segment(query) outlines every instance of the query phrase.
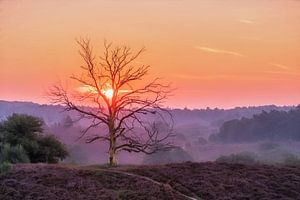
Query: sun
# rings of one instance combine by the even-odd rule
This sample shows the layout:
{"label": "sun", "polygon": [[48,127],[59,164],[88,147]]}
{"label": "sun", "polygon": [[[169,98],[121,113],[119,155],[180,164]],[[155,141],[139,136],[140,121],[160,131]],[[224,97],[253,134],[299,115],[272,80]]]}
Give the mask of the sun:
{"label": "sun", "polygon": [[[82,93],[97,94],[98,92],[96,88],[88,85],[85,85],[81,86],[75,89],[79,92]],[[101,93],[105,95],[108,99],[112,99],[114,95],[114,90],[109,86],[105,89],[101,89]],[[132,91],[133,90],[118,90],[118,96],[121,93],[128,93]]]}
{"label": "sun", "polygon": [[114,94],[114,93],[113,89],[104,89],[106,90],[102,90],[102,92],[107,98],[112,99],[112,98]]}

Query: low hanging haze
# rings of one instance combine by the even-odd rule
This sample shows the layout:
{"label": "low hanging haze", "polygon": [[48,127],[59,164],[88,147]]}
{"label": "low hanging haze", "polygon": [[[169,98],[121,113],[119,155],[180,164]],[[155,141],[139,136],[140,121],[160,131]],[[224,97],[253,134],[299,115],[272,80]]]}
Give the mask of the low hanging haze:
{"label": "low hanging haze", "polygon": [[103,52],[103,38],[118,44],[125,44],[137,50],[145,45],[147,51],[137,60],[136,65],[141,63],[151,65],[150,73],[142,82],[150,81],[155,77],[162,77],[173,84],[177,89],[172,97],[167,101],[167,106],[195,108],[216,107],[226,108],[238,106],[263,105],[267,104],[288,105],[300,104],[300,1],[295,0],[177,0],[73,0],[0,0],[0,99],[4,100],[25,101],[31,101],[39,103],[50,103],[44,96],[46,89],[58,80],[68,80],[71,74],[80,74],[82,61],[78,53],[78,48],[75,38],[88,36],[91,40],[98,55]]}

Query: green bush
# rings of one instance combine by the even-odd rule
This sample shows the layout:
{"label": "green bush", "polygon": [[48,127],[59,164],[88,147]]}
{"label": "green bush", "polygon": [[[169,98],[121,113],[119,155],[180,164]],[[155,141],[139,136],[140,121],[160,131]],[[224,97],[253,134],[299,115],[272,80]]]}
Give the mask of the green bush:
{"label": "green bush", "polygon": [[7,173],[11,168],[11,163],[7,162],[2,162],[4,163],[0,163],[0,174],[3,173]]}
{"label": "green bush", "polygon": [[30,162],[35,163],[39,162],[56,163],[69,155],[64,145],[60,142],[53,136],[43,134],[43,127],[44,122],[40,119],[35,117],[23,114],[13,114],[12,116],[8,117],[8,119],[0,124],[0,143],[4,144],[8,144],[11,146],[6,148],[11,149],[7,152],[1,152],[6,149],[3,148],[0,153],[4,153],[7,154],[7,160],[12,163],[24,162],[28,160],[26,158],[24,155],[26,154]]}
{"label": "green bush", "polygon": [[60,160],[64,159],[67,155],[69,155],[67,150],[65,146],[60,143],[55,137],[51,135],[46,135],[48,136],[40,137],[39,137],[37,141],[39,145],[39,150],[35,157],[34,158],[33,162],[39,162],[56,163]]}
{"label": "green bush", "polygon": [[256,159],[256,154],[255,154],[251,152],[242,152],[240,153],[228,155],[227,156],[223,155],[216,159],[216,162],[232,163],[241,164],[255,164],[257,162]]}
{"label": "green bush", "polygon": [[13,164],[18,163],[26,163],[30,162],[29,158],[26,152],[22,146],[21,145],[13,146],[9,145],[11,144],[5,144],[1,147],[0,156],[0,163],[3,163],[8,162]]}
{"label": "green bush", "polygon": [[4,142],[7,143],[11,144],[13,146],[20,144],[27,140],[35,140],[38,134],[42,133],[43,132],[43,128],[42,127],[44,123],[41,119],[28,115],[22,114],[14,114],[9,117],[8,117],[6,121],[2,122],[2,126],[3,138]]}

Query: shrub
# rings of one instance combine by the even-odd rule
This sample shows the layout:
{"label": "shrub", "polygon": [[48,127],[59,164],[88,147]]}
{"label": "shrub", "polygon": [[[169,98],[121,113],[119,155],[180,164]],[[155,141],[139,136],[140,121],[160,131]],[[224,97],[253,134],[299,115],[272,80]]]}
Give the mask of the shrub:
{"label": "shrub", "polygon": [[4,163],[0,163],[0,174],[3,173],[7,173],[11,168],[11,163],[7,162],[2,162]]}
{"label": "shrub", "polygon": [[16,163],[26,163],[30,162],[29,158],[26,152],[22,146],[21,145],[13,146],[9,145],[11,144],[5,144],[1,147],[0,156],[0,163],[4,163],[7,162],[15,164]]}
{"label": "shrub", "polygon": [[256,154],[255,154],[251,152],[242,152],[240,153],[228,155],[227,156],[223,155],[216,159],[216,162],[232,163],[241,164],[255,164],[257,162],[256,159]]}
{"label": "shrub", "polygon": [[298,156],[296,156],[291,152],[290,151],[283,148],[278,148],[268,151],[261,151],[259,155],[259,160],[261,163],[268,164],[283,164],[290,161],[287,160],[293,160]]}
{"label": "shrub", "polygon": [[289,156],[288,154],[283,162],[285,165],[298,166],[300,166],[300,158],[293,154],[289,154]]}
{"label": "shrub", "polygon": [[32,162],[39,162],[56,163],[60,160],[64,159],[67,155],[69,155],[67,150],[65,146],[58,141],[55,137],[51,135],[46,135],[48,136],[39,137],[37,140],[37,141],[39,145],[39,150],[33,159]]}
{"label": "shrub", "polygon": [[6,121],[2,122],[2,126],[3,138],[4,142],[8,143],[14,146],[15,145],[21,144],[26,140],[34,140],[37,136],[39,134],[43,132],[43,127],[42,129],[43,121],[40,119],[29,115],[21,114],[13,114],[12,116],[8,117]]}
{"label": "shrub", "polygon": [[[63,159],[69,155],[64,145],[55,138],[55,137],[43,134],[43,129],[42,127],[44,123],[41,119],[31,116],[23,114],[13,114],[12,116],[8,117],[8,119],[0,124],[0,142],[5,143],[11,146],[6,148],[16,148],[5,153],[10,153],[8,156],[10,162],[14,163],[27,161],[25,153],[29,159],[29,161],[34,163],[39,162],[44,162],[55,163]],[[5,148],[2,149],[5,150]]]}

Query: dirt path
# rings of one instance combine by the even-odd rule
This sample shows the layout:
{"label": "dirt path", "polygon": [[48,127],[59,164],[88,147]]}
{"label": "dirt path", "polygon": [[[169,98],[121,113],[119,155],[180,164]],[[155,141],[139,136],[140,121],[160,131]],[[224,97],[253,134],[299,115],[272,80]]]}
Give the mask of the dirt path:
{"label": "dirt path", "polygon": [[152,183],[160,186],[165,187],[176,193],[181,196],[187,199],[192,200],[204,200],[196,195],[197,194],[192,193],[193,197],[192,196],[188,196],[173,188],[171,185],[159,182],[148,177],[132,173],[121,171],[109,169],[97,169],[95,170],[100,170],[105,172],[109,172],[118,173],[120,174],[134,177],[146,180]]}

